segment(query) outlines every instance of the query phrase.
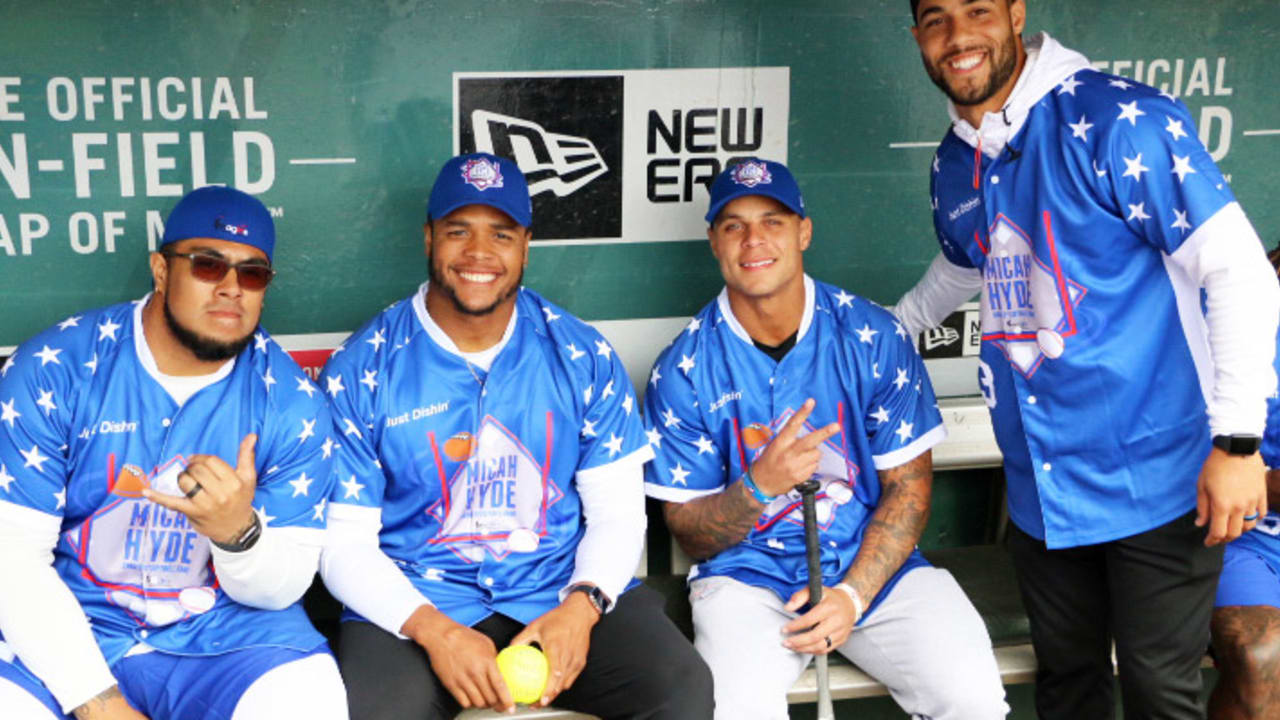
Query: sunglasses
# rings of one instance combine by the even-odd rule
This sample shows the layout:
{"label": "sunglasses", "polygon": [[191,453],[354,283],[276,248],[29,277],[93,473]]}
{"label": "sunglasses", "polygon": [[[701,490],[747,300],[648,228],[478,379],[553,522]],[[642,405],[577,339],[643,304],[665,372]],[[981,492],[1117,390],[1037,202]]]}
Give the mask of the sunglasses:
{"label": "sunglasses", "polygon": [[275,275],[275,270],[269,266],[253,261],[245,261],[234,264],[223,258],[201,252],[183,253],[161,251],[165,257],[183,257],[190,261],[192,275],[199,280],[211,283],[220,283],[231,268],[236,270],[237,283],[242,290],[257,291],[265,289]]}

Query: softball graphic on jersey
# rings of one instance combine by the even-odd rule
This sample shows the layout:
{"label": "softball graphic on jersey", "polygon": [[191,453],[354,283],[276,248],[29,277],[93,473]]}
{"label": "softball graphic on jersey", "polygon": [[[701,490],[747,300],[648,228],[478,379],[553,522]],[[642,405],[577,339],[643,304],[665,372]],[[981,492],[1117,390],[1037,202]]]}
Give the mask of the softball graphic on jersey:
{"label": "softball graphic on jersey", "polygon": [[1030,377],[1045,359],[1053,360],[1062,356],[1066,348],[1066,338],[1076,333],[1074,310],[1086,293],[1083,287],[1063,275],[1056,256],[1047,263],[1039,258],[1027,235],[1009,219],[1001,215],[991,229],[989,254],[983,272],[984,285],[980,306],[983,339],[995,343],[1023,375]]}
{"label": "softball graphic on jersey", "polygon": [[209,578],[209,544],[191,525],[185,515],[164,508],[141,497],[142,488],[153,488],[159,492],[178,494],[177,476],[185,466],[184,459],[177,457],[164,464],[148,478],[138,465],[125,464],[108,483],[115,499],[107,503],[67,536],[73,547],[85,548],[87,564],[86,578],[101,588],[112,603],[128,610],[152,626],[163,626],[211,609],[216,596],[207,585]]}
{"label": "softball graphic on jersey", "polygon": [[[428,508],[427,512],[443,519],[441,533],[430,541],[434,544],[448,544],[453,551],[471,562],[482,562],[485,551],[498,558],[514,553],[527,553],[537,550],[546,527],[546,507],[560,496],[541,466],[513,433],[492,417],[486,417],[474,436],[466,432],[455,434],[444,443],[444,456],[457,463],[440,502]],[[459,452],[464,444],[471,454],[463,456]]]}

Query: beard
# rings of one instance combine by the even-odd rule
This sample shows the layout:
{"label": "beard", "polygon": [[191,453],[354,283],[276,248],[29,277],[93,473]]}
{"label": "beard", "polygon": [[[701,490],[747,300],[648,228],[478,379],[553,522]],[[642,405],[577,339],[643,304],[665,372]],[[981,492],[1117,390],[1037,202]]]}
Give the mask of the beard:
{"label": "beard", "polygon": [[171,313],[167,293],[164,298],[163,309],[167,326],[183,347],[191,351],[199,361],[223,361],[237,356],[252,341],[252,331],[239,339],[225,342],[202,336],[181,324],[177,318]]}
{"label": "beard", "polygon": [[450,301],[458,312],[466,315],[477,316],[483,316],[493,313],[498,307],[517,293],[522,283],[523,277],[523,267],[514,284],[490,304],[481,308],[475,308],[465,305],[458,295],[455,287],[446,281],[443,269],[438,266],[433,253],[429,262],[429,280],[431,285],[439,288]]}
{"label": "beard", "polygon": [[990,51],[990,70],[986,84],[973,88],[958,89],[949,85],[942,69],[942,65],[947,59],[980,48],[966,48],[949,54],[935,65],[922,56],[927,73],[934,84],[957,106],[969,106],[978,105],[985,102],[999,92],[1012,77],[1017,67],[1017,58],[1015,37],[1011,30],[1008,37]]}

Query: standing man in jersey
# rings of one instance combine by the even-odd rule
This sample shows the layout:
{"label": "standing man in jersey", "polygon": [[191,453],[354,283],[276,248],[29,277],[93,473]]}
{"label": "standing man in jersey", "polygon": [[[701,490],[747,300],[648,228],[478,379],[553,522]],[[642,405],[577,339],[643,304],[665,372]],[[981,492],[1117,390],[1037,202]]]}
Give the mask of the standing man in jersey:
{"label": "standing man in jersey", "polygon": [[1004,458],[1012,525],[1010,543],[1037,655],[1036,707],[1044,718],[1107,718],[1113,714],[1111,648],[1114,639],[1126,717],[1201,718],[1199,671],[1224,543],[1250,528],[1268,510],[1259,445],[1267,398],[1276,385],[1271,359],[1280,299],[1256,234],[1202,144],[1185,107],[1171,96],[1128,80],[1094,71],[1085,58],[1042,33],[1023,43],[1024,0],[912,0],[916,37],[927,73],[949,98],[952,125],[932,161],[932,205],[941,251],[922,281],[898,303],[898,314],[912,333],[933,325],[962,302],[981,290],[980,381]]}
{"label": "standing man in jersey", "polygon": [[[787,718],[786,693],[814,655],[839,651],[889,688],[893,697],[911,717],[975,720],[1003,718],[1008,710],[987,631],[977,612],[948,572],[930,566],[915,546],[928,518],[932,477],[931,450],[946,434],[925,369],[910,337],[888,312],[869,301],[806,276],[802,258],[814,235],[797,183],[782,163],[751,159],[726,169],[712,185],[708,237],[725,282],[723,293],[700,311],[655,363],[645,401],[655,459],[645,475],[648,494],[663,501],[667,523],[685,551],[698,561],[689,577],[696,646],[714,672],[718,720],[773,720]],[[814,476],[822,483],[816,499],[825,594],[810,603],[801,501],[794,485]]]}
{"label": "standing man in jersey", "polygon": [[[1226,547],[1223,568],[1219,581],[1211,627],[1214,655],[1219,677],[1209,702],[1209,716],[1214,720],[1274,720],[1280,717],[1280,391],[1269,397],[1266,427],[1260,452],[1267,466],[1268,513],[1253,530],[1245,533]],[[1275,248],[1269,256],[1274,270],[1280,271],[1280,248]]]}
{"label": "standing man in jersey", "polygon": [[154,291],[142,299],[71,316],[20,346],[0,372],[0,667],[0,715],[21,720],[60,718],[128,720],[271,720],[284,717],[346,719],[345,696],[333,657],[297,602],[314,578],[323,541],[331,464],[326,438],[331,422],[328,407],[297,365],[258,326],[275,240],[273,222],[261,202],[233,188],[205,187],[184,196],[168,217],[160,250],[149,257]]}
{"label": "standing man in jersey", "polygon": [[322,377],[339,435],[330,538],[321,564],[325,583],[347,607],[341,631],[340,660],[356,719],[417,720],[451,717],[467,706],[510,710],[513,701],[495,663],[495,651],[507,645],[537,643],[545,653],[552,671],[541,702],[608,718],[708,718],[711,713],[710,673],[663,611],[661,597],[633,579],[645,536],[642,467],[651,456],[626,370],[597,331],[520,284],[528,258],[532,219],[529,189],[516,163],[478,152],[446,161],[430,194],[425,235],[430,280],[354,334],[328,363]]}

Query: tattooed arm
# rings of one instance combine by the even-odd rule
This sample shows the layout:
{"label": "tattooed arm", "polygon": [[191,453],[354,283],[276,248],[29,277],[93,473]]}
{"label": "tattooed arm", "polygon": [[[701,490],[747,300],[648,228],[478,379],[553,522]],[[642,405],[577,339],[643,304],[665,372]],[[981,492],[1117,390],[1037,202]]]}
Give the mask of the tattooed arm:
{"label": "tattooed arm", "polygon": [[736,482],[722,492],[697,498],[686,503],[664,502],[664,514],[668,527],[684,551],[694,559],[706,559],[741,542],[746,536],[766,506],[750,495],[741,482]]}
{"label": "tattooed arm", "polygon": [[[666,502],[663,512],[669,528],[687,554],[696,559],[706,559],[742,541],[765,508],[765,504],[754,497],[740,480],[732,483],[721,492],[682,503]],[[783,495],[798,483],[807,479],[817,470],[820,454],[819,445],[840,430],[838,423],[831,423],[802,437],[798,434],[816,404],[810,397],[779,431],[759,457],[751,466],[749,471],[760,491],[769,496]]]}
{"label": "tattooed arm", "polygon": [[843,581],[855,589],[864,603],[869,603],[899,568],[914,549],[926,525],[930,510],[932,482],[932,468],[931,451],[927,451],[902,465],[878,472],[882,491],[880,500],[864,532],[859,551]]}
{"label": "tattooed arm", "polygon": [[118,685],[113,685],[85,703],[76,708],[71,713],[76,720],[147,720],[147,718],[129,706],[119,689]]}

